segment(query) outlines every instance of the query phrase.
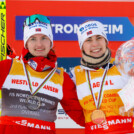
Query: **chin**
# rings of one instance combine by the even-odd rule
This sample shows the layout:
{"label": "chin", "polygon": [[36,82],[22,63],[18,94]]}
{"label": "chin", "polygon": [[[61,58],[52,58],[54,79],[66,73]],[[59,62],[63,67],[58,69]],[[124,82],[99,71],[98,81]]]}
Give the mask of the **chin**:
{"label": "chin", "polygon": [[40,54],[42,53],[38,54],[40,53],[34,55],[37,57],[46,57],[46,55],[44,54]]}
{"label": "chin", "polygon": [[98,58],[102,56],[104,54],[96,54],[91,56],[94,57]]}
{"label": "chin", "polygon": [[33,55],[36,57],[46,57],[43,55]]}

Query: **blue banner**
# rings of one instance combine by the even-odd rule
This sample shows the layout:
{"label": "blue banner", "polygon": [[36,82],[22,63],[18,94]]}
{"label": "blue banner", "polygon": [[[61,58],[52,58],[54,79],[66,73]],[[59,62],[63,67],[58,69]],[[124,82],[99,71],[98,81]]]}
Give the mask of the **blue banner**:
{"label": "blue banner", "polygon": [[[134,27],[129,20],[128,17],[67,17],[59,16],[57,17],[53,16],[48,17],[50,18],[52,25],[53,33],[55,42],[56,41],[75,41],[79,40],[77,38],[76,32],[79,25],[87,20],[96,20],[102,22],[104,25],[105,31],[107,35],[109,41],[126,41],[134,37]],[[15,36],[16,40],[23,40],[23,23],[24,21],[27,16],[16,16],[15,30],[16,32]]]}
{"label": "blue banner", "polygon": [[80,59],[82,58],[74,58],[70,57],[72,58],[58,58],[57,63],[58,61],[58,67],[63,67],[65,71],[69,73],[71,69],[75,66],[80,65]]}

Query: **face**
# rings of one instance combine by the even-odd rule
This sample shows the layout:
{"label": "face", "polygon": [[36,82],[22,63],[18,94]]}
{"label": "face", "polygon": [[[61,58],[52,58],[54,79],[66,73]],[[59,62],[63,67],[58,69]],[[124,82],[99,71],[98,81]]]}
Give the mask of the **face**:
{"label": "face", "polygon": [[47,57],[48,54],[51,48],[51,42],[49,38],[45,35],[41,34],[36,34],[32,36],[28,39],[27,44],[27,48],[29,51],[33,56],[38,56],[36,57],[40,56]]}
{"label": "face", "polygon": [[94,35],[94,36],[87,38],[83,44],[82,48],[85,52],[86,54],[91,56],[94,57],[99,57],[103,55],[105,53],[106,49],[107,43],[104,37],[100,35]]}

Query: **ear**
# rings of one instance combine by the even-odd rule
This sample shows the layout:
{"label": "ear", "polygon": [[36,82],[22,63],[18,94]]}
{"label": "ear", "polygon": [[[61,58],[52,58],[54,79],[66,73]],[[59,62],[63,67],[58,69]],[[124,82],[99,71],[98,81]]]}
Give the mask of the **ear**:
{"label": "ear", "polygon": [[25,48],[28,49],[28,46],[26,42]]}
{"label": "ear", "polygon": [[106,45],[108,45],[108,42],[105,38]]}
{"label": "ear", "polygon": [[50,48],[51,50],[53,46],[51,40],[50,41]]}

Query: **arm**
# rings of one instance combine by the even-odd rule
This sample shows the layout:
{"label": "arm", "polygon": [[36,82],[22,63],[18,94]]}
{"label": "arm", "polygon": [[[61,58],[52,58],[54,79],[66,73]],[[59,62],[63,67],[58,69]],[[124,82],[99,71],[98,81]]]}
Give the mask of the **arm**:
{"label": "arm", "polygon": [[61,104],[66,113],[70,116],[70,118],[76,122],[78,124],[82,126],[85,126],[85,120],[82,107],[80,106],[77,96],[76,89],[75,85],[67,73],[64,73],[64,77],[63,90],[63,99],[61,100]]}
{"label": "arm", "polygon": [[11,64],[12,64],[12,60],[2,60],[4,61],[0,61],[0,91],[1,89],[1,88],[10,70]]}

